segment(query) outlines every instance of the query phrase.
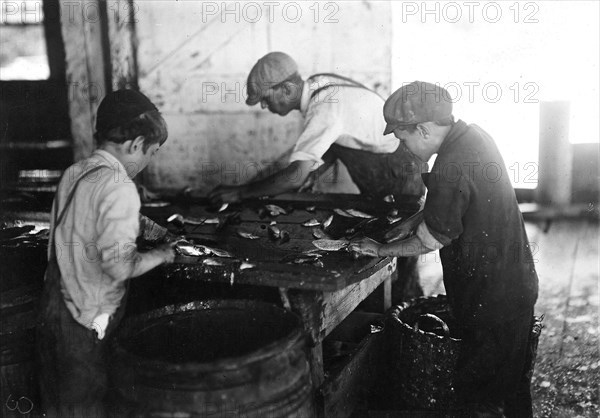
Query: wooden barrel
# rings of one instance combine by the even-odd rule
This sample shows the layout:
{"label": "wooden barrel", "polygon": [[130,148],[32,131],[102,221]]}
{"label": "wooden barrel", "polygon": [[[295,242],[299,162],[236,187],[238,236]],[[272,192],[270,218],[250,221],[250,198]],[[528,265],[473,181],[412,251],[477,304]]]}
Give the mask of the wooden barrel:
{"label": "wooden barrel", "polygon": [[1,417],[27,417],[34,413],[39,401],[37,383],[37,378],[34,355],[35,351],[35,327],[37,311],[41,290],[39,285],[28,285],[0,292],[0,375]]}
{"label": "wooden barrel", "polygon": [[300,321],[295,315],[276,306],[259,301],[241,300],[209,300],[169,306],[129,319],[120,328],[113,343],[112,378],[119,396],[127,401],[121,405],[126,410],[129,405],[128,416],[161,417],[237,417],[314,417],[313,393],[305,350],[305,342]]}

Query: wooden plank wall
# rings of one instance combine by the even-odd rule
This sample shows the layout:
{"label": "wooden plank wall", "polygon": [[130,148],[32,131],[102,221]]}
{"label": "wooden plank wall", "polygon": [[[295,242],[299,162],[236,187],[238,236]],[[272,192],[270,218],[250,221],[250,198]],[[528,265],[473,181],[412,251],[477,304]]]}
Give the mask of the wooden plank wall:
{"label": "wooden plank wall", "polygon": [[75,2],[61,3],[61,28],[65,46],[66,64],[66,75],[68,87],[69,111],[73,141],[74,158],[76,161],[89,156],[95,147],[93,136],[95,129],[95,113],[100,100],[110,91],[121,88],[137,88],[137,64],[135,46],[135,13],[136,7],[133,0],[117,0],[109,2],[91,0],[84,3]]}
{"label": "wooden plank wall", "polygon": [[[187,185],[207,190],[220,183],[239,183],[247,181],[281,157],[286,158],[300,131],[302,121],[298,111],[282,118],[256,106],[251,108],[245,105],[245,86],[247,74],[258,58],[270,51],[279,50],[291,54],[299,64],[301,74],[305,77],[318,72],[335,72],[352,77],[375,88],[385,96],[389,93],[391,78],[391,16],[389,3],[376,1],[323,3],[319,2],[277,2],[270,15],[261,2],[136,2],[136,34],[139,42],[138,51],[139,86],[160,108],[169,124],[169,139],[147,171],[148,186],[155,189],[178,189]],[[262,10],[259,18],[257,4]]]}
{"label": "wooden plank wall", "polygon": [[61,3],[61,19],[62,35],[65,43],[66,77],[68,87],[69,113],[71,120],[71,130],[73,139],[74,157],[76,161],[90,155],[94,147],[93,137],[95,121],[95,112],[101,98],[106,94],[105,61],[102,39],[102,28],[100,10],[103,6],[99,0],[92,0],[84,3],[73,2],[68,5]]}

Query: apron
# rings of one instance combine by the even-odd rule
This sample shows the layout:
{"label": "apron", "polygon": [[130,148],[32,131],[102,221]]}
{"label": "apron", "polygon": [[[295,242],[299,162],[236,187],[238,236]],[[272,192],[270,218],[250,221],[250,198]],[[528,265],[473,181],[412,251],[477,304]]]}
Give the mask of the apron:
{"label": "apron", "polygon": [[[376,198],[380,198],[392,194],[396,197],[404,195],[420,197],[425,193],[425,188],[420,174],[428,171],[427,163],[422,162],[401,142],[394,153],[378,153],[350,148],[336,144],[332,145],[323,157],[324,161],[332,161],[339,159],[346,167],[352,179],[362,194]],[[329,84],[314,91],[311,95],[311,100],[322,91],[334,87],[342,87],[361,88],[372,91],[365,86],[353,80],[333,74],[317,74],[310,78],[322,75],[341,79],[343,83]]]}

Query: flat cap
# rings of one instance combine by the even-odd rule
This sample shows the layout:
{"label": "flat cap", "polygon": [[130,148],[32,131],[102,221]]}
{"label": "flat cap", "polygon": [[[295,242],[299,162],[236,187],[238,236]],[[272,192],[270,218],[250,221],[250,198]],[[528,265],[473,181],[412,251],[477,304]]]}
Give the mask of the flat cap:
{"label": "flat cap", "polygon": [[384,133],[386,135],[392,132],[398,127],[433,121],[439,121],[452,116],[452,99],[448,91],[438,85],[420,81],[415,81],[396,90],[385,102],[383,111],[385,120],[387,124]]}
{"label": "flat cap", "polygon": [[145,112],[158,110],[154,104],[144,95],[138,91],[127,89],[122,89],[110,93],[105,96],[97,109],[96,126],[96,132],[106,132],[112,129],[126,124]]}
{"label": "flat cap", "polygon": [[260,58],[251,70],[247,80],[247,86],[248,96],[246,102],[247,105],[252,106],[259,102],[268,89],[273,86],[284,81],[289,77],[298,71],[298,67],[295,61],[288,55],[282,52],[271,52]]}

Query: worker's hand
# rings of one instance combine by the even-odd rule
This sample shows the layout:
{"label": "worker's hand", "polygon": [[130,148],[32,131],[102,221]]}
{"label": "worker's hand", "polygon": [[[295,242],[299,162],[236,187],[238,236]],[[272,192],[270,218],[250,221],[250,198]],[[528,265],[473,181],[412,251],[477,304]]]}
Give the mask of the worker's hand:
{"label": "worker's hand", "polygon": [[168,231],[163,240],[164,243],[174,243],[176,244],[181,243],[188,243],[187,238],[183,235],[177,235],[170,232],[169,233]]}
{"label": "worker's hand", "polygon": [[407,219],[402,221],[387,232],[384,236],[384,242],[388,243],[391,242],[403,240],[407,238],[412,234],[415,233],[420,223],[423,222],[423,213],[424,212],[420,211]]}
{"label": "worker's hand", "polygon": [[360,238],[362,239],[352,240],[348,247],[348,250],[356,253],[361,255],[365,255],[373,257],[379,257],[379,251],[381,244],[369,238]]}
{"label": "worker's hand", "polygon": [[164,243],[155,248],[159,255],[162,259],[164,264],[169,264],[174,262],[175,257],[176,253],[174,248],[178,241],[174,241],[172,242]]}
{"label": "worker's hand", "polygon": [[243,186],[229,186],[221,185],[212,190],[208,196],[210,202],[212,206],[217,206],[221,205],[225,203],[233,203],[238,202],[242,199],[241,192]]}
{"label": "worker's hand", "polygon": [[103,313],[95,317],[90,326],[90,329],[96,331],[98,340],[102,340],[105,336],[106,331],[110,318],[110,314],[106,313]]}
{"label": "worker's hand", "polygon": [[315,170],[309,174],[304,182],[297,191],[298,193],[307,192],[312,192],[315,184],[319,176],[319,174],[318,170]]}

